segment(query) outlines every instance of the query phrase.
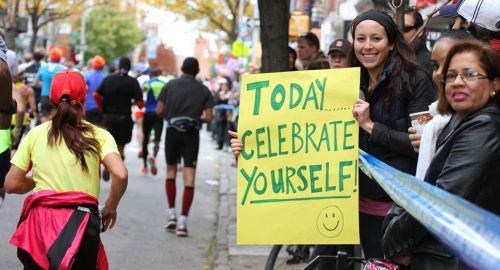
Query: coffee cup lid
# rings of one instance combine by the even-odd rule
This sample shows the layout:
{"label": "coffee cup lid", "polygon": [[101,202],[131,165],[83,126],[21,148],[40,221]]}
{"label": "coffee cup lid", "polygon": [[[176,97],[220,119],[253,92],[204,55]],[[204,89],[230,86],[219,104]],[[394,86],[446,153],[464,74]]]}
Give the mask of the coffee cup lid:
{"label": "coffee cup lid", "polygon": [[430,114],[430,112],[428,111],[420,111],[422,112],[417,112],[409,114],[409,116],[412,116],[426,114]]}

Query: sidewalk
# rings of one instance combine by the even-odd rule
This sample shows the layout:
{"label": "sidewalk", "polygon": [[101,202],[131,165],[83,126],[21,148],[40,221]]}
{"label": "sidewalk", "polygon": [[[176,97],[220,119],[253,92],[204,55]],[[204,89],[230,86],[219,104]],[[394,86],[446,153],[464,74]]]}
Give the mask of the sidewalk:
{"label": "sidewalk", "polygon": [[219,155],[220,173],[219,199],[217,233],[215,247],[215,252],[217,257],[215,265],[215,270],[250,269],[256,269],[260,270],[264,269],[265,263],[270,250],[272,246],[262,246],[236,245],[236,208],[237,204],[236,200],[237,196],[237,168],[230,165],[234,160],[232,154],[226,152]]}

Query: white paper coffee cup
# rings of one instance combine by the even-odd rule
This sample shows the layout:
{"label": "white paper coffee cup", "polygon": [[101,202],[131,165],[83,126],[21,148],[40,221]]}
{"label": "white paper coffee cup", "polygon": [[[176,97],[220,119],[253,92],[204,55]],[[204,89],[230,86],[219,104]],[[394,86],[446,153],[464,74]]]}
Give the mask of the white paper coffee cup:
{"label": "white paper coffee cup", "polygon": [[423,111],[421,112],[413,113],[409,115],[411,122],[412,127],[416,128],[417,134],[422,134],[423,127],[424,127],[427,122],[428,122],[432,119],[432,115],[428,112],[430,111]]}

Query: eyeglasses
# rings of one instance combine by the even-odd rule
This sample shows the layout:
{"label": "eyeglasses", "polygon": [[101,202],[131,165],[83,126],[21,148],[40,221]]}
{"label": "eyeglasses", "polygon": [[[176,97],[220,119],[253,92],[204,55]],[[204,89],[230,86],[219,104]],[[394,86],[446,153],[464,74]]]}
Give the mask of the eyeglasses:
{"label": "eyeglasses", "polygon": [[406,26],[406,24],[402,29],[402,31],[406,33],[411,31],[412,30],[416,28],[416,26],[414,25],[410,25]]}
{"label": "eyeglasses", "polygon": [[463,73],[451,72],[445,73],[447,74],[442,75],[442,82],[445,83],[450,83],[455,82],[457,77],[460,76],[463,81],[468,81],[470,82],[475,81],[481,79],[485,79],[489,78],[485,75],[483,75],[474,70],[469,70]]}

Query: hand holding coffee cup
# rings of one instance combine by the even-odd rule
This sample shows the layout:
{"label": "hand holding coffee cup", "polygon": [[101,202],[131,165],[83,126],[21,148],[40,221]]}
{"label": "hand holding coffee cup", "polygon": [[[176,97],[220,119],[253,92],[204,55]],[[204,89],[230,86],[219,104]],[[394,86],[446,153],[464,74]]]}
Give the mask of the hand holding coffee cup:
{"label": "hand holding coffee cup", "polygon": [[416,129],[416,133],[418,134],[422,134],[423,129],[426,123],[430,121],[432,118],[431,113],[430,115],[429,111],[422,111],[424,112],[419,112],[410,114],[411,125]]}
{"label": "hand holding coffee cup", "polygon": [[417,132],[415,128],[413,127],[409,127],[408,129],[409,137],[411,144],[415,152],[419,153],[420,142],[421,138],[421,134],[417,134]]}

